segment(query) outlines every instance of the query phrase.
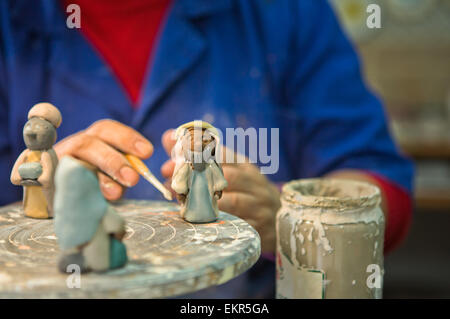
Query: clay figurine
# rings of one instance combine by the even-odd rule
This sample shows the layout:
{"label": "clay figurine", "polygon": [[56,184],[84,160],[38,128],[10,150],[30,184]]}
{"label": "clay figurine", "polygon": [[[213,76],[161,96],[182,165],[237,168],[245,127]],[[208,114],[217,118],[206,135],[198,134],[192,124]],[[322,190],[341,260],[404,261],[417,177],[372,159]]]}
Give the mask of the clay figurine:
{"label": "clay figurine", "polygon": [[201,121],[194,121],[185,124],[179,127],[175,134],[177,141],[175,148],[175,160],[176,164],[171,184],[172,188],[177,194],[177,198],[181,206],[181,216],[187,221],[193,223],[206,223],[215,221],[218,216],[218,210],[217,201],[222,197],[222,191],[227,185],[221,166],[215,159],[215,151],[218,146],[220,141],[218,132],[213,126],[208,123]]}
{"label": "clay figurine", "polygon": [[28,120],[23,129],[23,137],[27,149],[22,152],[16,161],[11,174],[11,182],[15,185],[22,185],[24,190],[23,201],[23,208],[26,216],[34,218],[51,218],[53,215],[53,208],[54,184],[53,180],[56,167],[58,163],[58,159],[53,147],[56,140],[56,129],[60,126],[62,119],[59,110],[51,104],[47,103],[40,103],[33,106],[28,113]]}
{"label": "clay figurine", "polygon": [[58,239],[58,243],[62,251],[62,255],[59,262],[59,268],[61,272],[66,272],[68,265],[77,264],[81,272],[96,271],[104,271],[124,266],[127,261],[126,247],[122,242],[125,232],[125,221],[106,200],[101,192],[95,168],[89,164],[69,156],[65,156],[61,160],[55,175],[55,184],[56,188],[54,205],[55,213],[55,233]]}

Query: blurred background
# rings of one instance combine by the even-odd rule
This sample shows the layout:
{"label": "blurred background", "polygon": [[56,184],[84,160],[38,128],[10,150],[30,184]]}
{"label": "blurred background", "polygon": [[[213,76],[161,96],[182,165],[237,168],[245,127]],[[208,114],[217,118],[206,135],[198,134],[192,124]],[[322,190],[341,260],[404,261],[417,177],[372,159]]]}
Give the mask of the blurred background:
{"label": "blurred background", "polygon": [[[339,16],[341,23],[359,52],[364,69],[364,74],[369,85],[383,100],[391,123],[391,131],[399,147],[414,160],[416,166],[415,189],[415,209],[413,223],[408,239],[402,246],[386,258],[385,263],[384,298],[450,298],[450,0],[330,0]],[[381,9],[381,28],[369,29],[366,25],[368,14],[365,10],[369,4],[378,4]]]}

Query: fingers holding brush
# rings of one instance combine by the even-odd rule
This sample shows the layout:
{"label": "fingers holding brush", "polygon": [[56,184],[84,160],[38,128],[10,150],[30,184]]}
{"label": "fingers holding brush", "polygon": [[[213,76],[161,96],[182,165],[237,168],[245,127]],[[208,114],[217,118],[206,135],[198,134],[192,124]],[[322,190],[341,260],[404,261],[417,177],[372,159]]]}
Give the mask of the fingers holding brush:
{"label": "fingers holding brush", "polygon": [[147,158],[151,156],[153,151],[153,145],[139,133],[130,127],[112,120],[102,120],[94,123],[87,129],[67,137],[55,145],[55,150],[59,158],[66,155],[70,155],[79,159],[85,161],[94,166],[101,172],[98,174],[101,189],[104,196],[109,200],[117,200],[124,194],[124,187],[130,187],[136,185],[139,179],[139,174],[132,167],[123,154],[124,153],[132,154],[140,158]]}

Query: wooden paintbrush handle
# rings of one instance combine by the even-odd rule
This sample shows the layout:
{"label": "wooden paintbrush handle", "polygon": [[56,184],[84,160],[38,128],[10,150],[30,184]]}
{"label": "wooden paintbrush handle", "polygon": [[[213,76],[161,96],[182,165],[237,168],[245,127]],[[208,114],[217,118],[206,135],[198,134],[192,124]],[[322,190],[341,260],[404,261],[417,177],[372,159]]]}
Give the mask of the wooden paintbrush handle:
{"label": "wooden paintbrush handle", "polygon": [[141,175],[155,187],[163,194],[166,199],[171,200],[172,198],[170,191],[165,188],[163,184],[159,182],[156,178],[151,172],[148,167],[144,164],[142,160],[135,156],[130,154],[124,154],[124,155],[132,167]]}

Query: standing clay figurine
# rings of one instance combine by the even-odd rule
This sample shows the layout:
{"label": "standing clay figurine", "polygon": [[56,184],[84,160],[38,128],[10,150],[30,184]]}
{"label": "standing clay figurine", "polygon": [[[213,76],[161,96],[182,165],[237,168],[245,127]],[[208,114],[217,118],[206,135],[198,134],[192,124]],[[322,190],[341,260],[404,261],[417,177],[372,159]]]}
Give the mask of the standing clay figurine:
{"label": "standing clay figurine", "polygon": [[65,156],[61,160],[56,172],[55,179],[56,188],[54,205],[55,211],[55,231],[62,254],[59,263],[60,272],[66,272],[68,266],[72,264],[79,264],[81,272],[94,271],[104,271],[124,266],[127,261],[126,247],[122,242],[125,232],[125,221],[105,199],[101,192],[95,168],[88,164],[69,156]]}
{"label": "standing clay figurine", "polygon": [[23,129],[23,136],[27,149],[22,152],[16,161],[11,174],[11,182],[15,185],[20,185],[24,187],[23,204],[23,208],[26,216],[34,218],[50,218],[53,216],[54,174],[58,161],[57,155],[53,149],[53,146],[56,141],[56,128],[58,128],[62,120],[59,110],[51,104],[47,103],[40,103],[33,106],[28,113],[28,120]]}
{"label": "standing clay figurine", "polygon": [[217,131],[213,126],[208,123],[200,121],[195,121],[184,124],[178,128],[175,135],[177,139],[175,147],[176,164],[171,185],[173,189],[177,194],[177,198],[181,205],[181,215],[186,221],[194,223],[206,223],[215,221],[218,216],[218,210],[217,201],[222,197],[222,191],[227,185],[221,166],[215,159],[215,151],[219,144],[219,136]]}

